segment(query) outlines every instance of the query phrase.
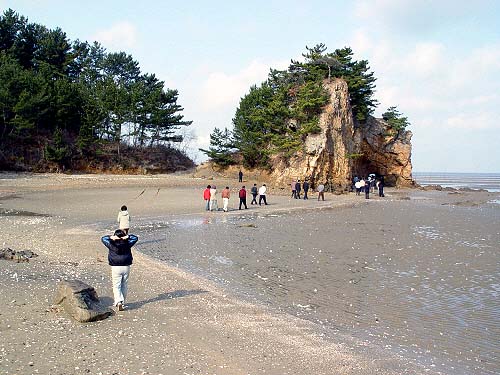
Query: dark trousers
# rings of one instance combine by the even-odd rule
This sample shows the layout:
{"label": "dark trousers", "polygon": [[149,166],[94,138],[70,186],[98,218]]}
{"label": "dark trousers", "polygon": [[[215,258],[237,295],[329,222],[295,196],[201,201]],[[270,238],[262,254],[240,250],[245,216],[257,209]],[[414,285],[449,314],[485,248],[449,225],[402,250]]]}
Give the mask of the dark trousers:
{"label": "dark trousers", "polygon": [[291,196],[292,198],[296,198],[296,191],[294,190],[292,190],[292,195]]}
{"label": "dark trousers", "polygon": [[263,199],[265,205],[268,205],[266,199],[266,195],[259,195],[259,204],[260,206]]}
{"label": "dark trousers", "polygon": [[321,196],[322,200],[323,202],[324,200],[324,192],[318,192],[318,200],[319,202]]}
{"label": "dark trousers", "polygon": [[369,199],[370,187],[371,186],[367,185],[365,187],[365,199]]}
{"label": "dark trousers", "polygon": [[304,190],[304,199],[303,197],[304,200],[308,199],[307,192],[308,194],[308,190]]}
{"label": "dark trousers", "polygon": [[241,208],[243,204],[246,210],[247,208],[246,197],[242,198],[240,197],[239,209],[241,210]]}
{"label": "dark trousers", "polygon": [[383,186],[379,186],[379,197],[383,197],[385,196],[383,190]]}
{"label": "dark trousers", "polygon": [[253,198],[251,202],[251,204],[257,204],[256,198],[257,196],[257,194],[252,194]]}
{"label": "dark trousers", "polygon": [[297,199],[301,199],[300,198],[301,191],[300,190],[296,190],[296,194],[295,198]]}

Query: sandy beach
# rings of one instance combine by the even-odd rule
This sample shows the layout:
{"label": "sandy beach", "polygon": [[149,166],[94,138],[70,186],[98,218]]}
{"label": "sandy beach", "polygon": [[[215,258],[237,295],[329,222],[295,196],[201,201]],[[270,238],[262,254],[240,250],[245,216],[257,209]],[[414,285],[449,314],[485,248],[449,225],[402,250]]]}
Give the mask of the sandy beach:
{"label": "sandy beach", "polygon": [[[24,264],[0,260],[0,374],[350,374],[492,374],[500,372],[497,339],[500,329],[498,294],[500,226],[499,193],[454,191],[388,190],[385,198],[326,194],[326,202],[318,202],[314,193],[309,201],[289,199],[288,191],[269,190],[268,206],[237,210],[237,180],[210,180],[183,175],[148,176],[16,174],[0,173],[0,246],[20,250],[31,250],[40,255]],[[140,236],[134,253],[128,309],[100,322],[82,324],[72,321],[62,310],[52,305],[59,280],[79,279],[95,287],[100,298],[109,305],[113,303],[107,252],[99,239],[116,227],[116,215],[122,203],[127,205],[132,218],[131,232]],[[230,212],[205,212],[202,191],[208,183],[231,187]],[[247,188],[260,181],[244,181]]]}

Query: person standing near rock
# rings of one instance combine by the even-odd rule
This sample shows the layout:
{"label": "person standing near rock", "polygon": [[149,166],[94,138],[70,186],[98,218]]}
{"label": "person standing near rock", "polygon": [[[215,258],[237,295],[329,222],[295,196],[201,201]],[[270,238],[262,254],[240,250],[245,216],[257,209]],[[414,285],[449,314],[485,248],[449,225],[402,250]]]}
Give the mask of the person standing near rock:
{"label": "person standing near rock", "polygon": [[361,187],[361,181],[357,180],[359,181],[355,182],[355,193],[356,195],[360,195]]}
{"label": "person standing near rock", "polygon": [[369,195],[371,186],[371,183],[368,177],[365,184],[365,199],[369,199]]}
{"label": "person standing near rock", "polygon": [[130,267],[133,262],[133,258],[131,250],[132,246],[138,241],[138,237],[132,234],[128,235],[122,230],[117,229],[112,236],[107,235],[101,238],[102,243],[108,248],[108,262],[111,267],[114,302],[114,306],[120,311],[124,311],[128,288],[128,284],[130,273]]}
{"label": "person standing near rock", "polygon": [[[364,191],[366,183],[364,179],[362,177],[361,180],[359,182],[359,186],[360,192]],[[358,195],[360,195],[359,193]]]}
{"label": "person standing near rock", "polygon": [[384,180],[383,176],[381,176],[378,182],[378,187],[379,197],[385,197],[384,192]]}
{"label": "person standing near rock", "polygon": [[223,200],[223,211],[226,212],[228,211],[228,206],[230,195],[230,191],[228,186],[226,186],[225,189],[222,190],[221,195],[221,196]]}
{"label": "person standing near rock", "polygon": [[207,186],[203,193],[203,199],[205,200],[206,206],[206,211],[209,211],[210,209],[210,193],[211,185],[207,185]]}
{"label": "person standing near rock", "polygon": [[295,195],[296,193],[295,197],[296,199],[300,199],[301,187],[300,179],[298,180],[297,181],[295,185]]}
{"label": "person standing near rock", "polygon": [[309,183],[306,179],[303,184],[304,196],[303,200],[308,200],[308,196],[307,196],[309,188]]}
{"label": "person standing near rock", "polygon": [[252,201],[251,202],[252,206],[254,204],[257,204],[257,202],[256,198],[258,194],[258,191],[257,184],[254,184],[252,188],[251,189],[251,193],[253,197]]}
{"label": "person standing near rock", "polygon": [[296,198],[296,185],[297,181],[293,180],[291,184],[291,188],[292,192],[291,198],[297,199]]}
{"label": "person standing near rock", "polygon": [[323,183],[322,185],[321,182],[318,186],[317,190],[318,192],[318,201],[319,201],[321,197],[322,201],[324,201],[324,191],[325,187]]}
{"label": "person standing near rock", "polygon": [[243,176],[243,172],[240,170],[238,174],[239,182],[242,182]]}
{"label": "person standing near rock", "polygon": [[259,189],[258,191],[259,195],[259,205],[261,205],[261,202],[264,201],[264,204],[267,205],[268,205],[267,201],[266,200],[266,193],[267,189],[266,184],[263,184]]}
{"label": "person standing near rock", "polygon": [[245,209],[247,209],[246,197],[247,193],[245,187],[246,186],[242,186],[242,187],[239,192],[239,200],[240,198],[239,206],[239,210],[241,210],[242,209],[242,205],[244,205]]}
{"label": "person standing near rock", "polygon": [[123,205],[121,208],[120,212],[118,214],[117,220],[119,224],[119,229],[123,230],[125,234],[129,234],[128,233],[130,226],[130,217],[128,211],[127,206]]}

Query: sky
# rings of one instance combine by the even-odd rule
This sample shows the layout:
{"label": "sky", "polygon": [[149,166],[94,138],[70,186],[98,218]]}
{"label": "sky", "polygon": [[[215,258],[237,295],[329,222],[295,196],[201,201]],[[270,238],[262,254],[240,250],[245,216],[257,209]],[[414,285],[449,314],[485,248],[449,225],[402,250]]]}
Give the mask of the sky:
{"label": "sky", "polygon": [[375,97],[380,103],[375,112],[377,117],[391,106],[396,106],[411,122],[413,171],[422,172],[500,172],[500,0],[455,1],[435,0],[272,1],[200,1],[140,1],[0,0],[2,12],[10,8],[34,22],[53,28],[60,27],[71,40],[99,41],[109,52],[125,51],[138,61],[143,73],[153,73],[165,82],[165,87],[179,90],[178,104],[183,106],[185,119],[194,121],[186,130],[190,155],[200,162],[205,159],[196,149],[208,147],[210,134],[214,128],[232,128],[232,119],[240,100],[254,83],[258,85],[266,79],[270,68],[286,69],[291,59],[299,60],[306,47],[324,43],[330,51],[347,46],[352,47],[356,59],[367,59],[377,79]]}

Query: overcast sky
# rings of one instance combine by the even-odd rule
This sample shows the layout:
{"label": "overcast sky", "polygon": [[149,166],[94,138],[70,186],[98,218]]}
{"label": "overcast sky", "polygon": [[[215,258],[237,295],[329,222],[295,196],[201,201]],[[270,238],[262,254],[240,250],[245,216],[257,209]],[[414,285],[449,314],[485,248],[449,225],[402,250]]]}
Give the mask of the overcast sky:
{"label": "overcast sky", "polygon": [[259,84],[266,79],[269,68],[286,68],[291,58],[298,59],[308,46],[325,43],[330,51],[347,46],[353,48],[356,59],[367,59],[377,78],[376,98],[381,102],[375,114],[379,115],[390,106],[396,105],[409,119],[413,136],[413,171],[472,172],[500,172],[500,0],[449,1],[445,0],[273,1],[140,1],[0,0],[2,11],[10,7],[33,22],[52,28],[60,27],[71,40],[99,41],[108,51],[125,51],[138,60],[143,72],[154,73],[170,88],[179,90],[179,102],[184,108],[185,119],[194,121],[191,130],[196,136],[191,148],[207,147],[210,133],[214,127],[229,127],[239,101],[252,84]]}

